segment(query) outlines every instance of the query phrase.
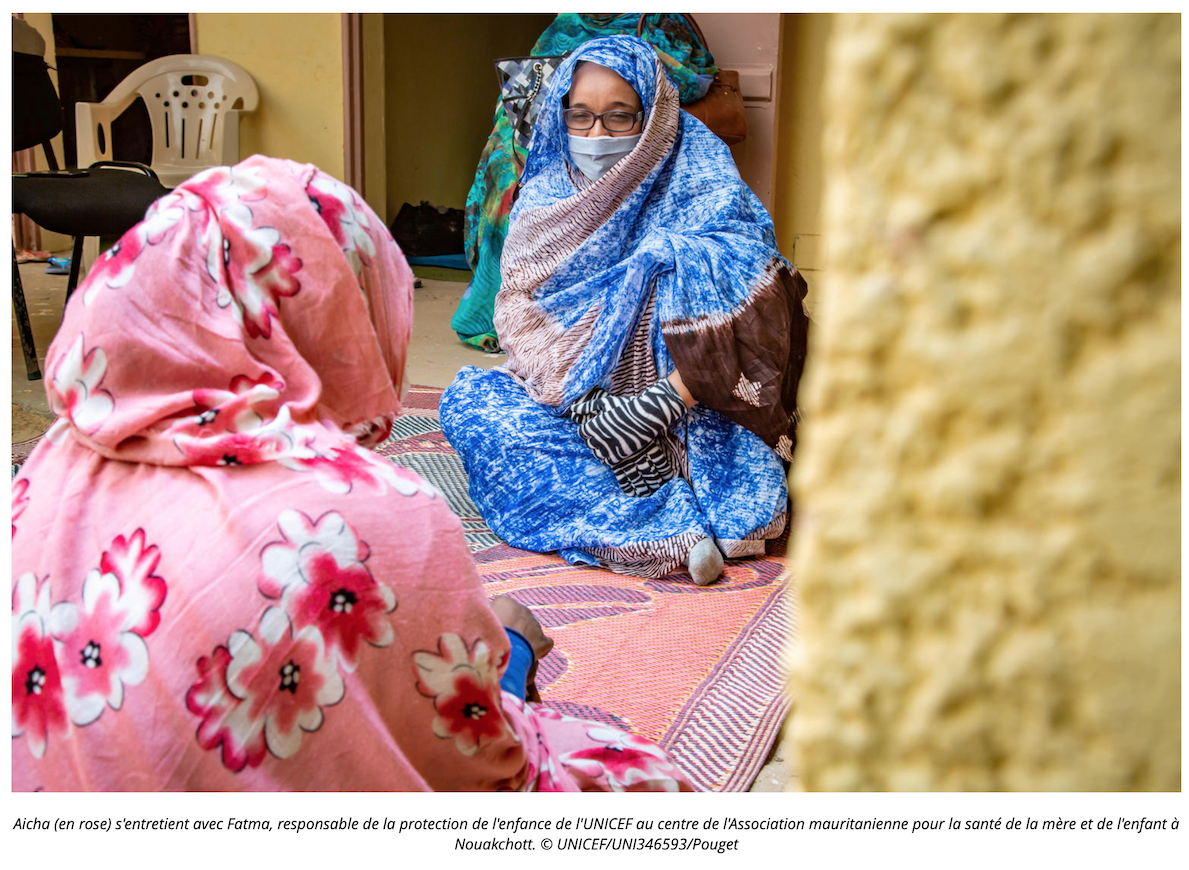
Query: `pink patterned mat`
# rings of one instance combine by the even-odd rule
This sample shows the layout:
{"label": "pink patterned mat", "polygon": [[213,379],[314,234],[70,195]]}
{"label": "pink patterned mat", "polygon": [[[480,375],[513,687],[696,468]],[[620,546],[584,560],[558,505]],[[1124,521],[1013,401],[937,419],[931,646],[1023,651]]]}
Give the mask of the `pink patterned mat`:
{"label": "pink patterned mat", "polygon": [[663,744],[701,790],[744,791],[750,787],[771,750],[787,711],[785,651],[797,625],[794,603],[784,584],[786,537],[769,543],[767,557],[728,561],[723,578],[710,587],[698,588],[684,569],[657,580],[644,580],[590,567],[570,565],[558,557],[517,550],[499,541],[483,522],[467,493],[462,463],[440,431],[437,418],[438,388],[414,387],[392,435],[376,452],[414,469],[440,489],[460,518],[490,595],[506,593],[530,607],[557,645],[541,663],[538,681],[544,703],[562,713],[628,727]]}

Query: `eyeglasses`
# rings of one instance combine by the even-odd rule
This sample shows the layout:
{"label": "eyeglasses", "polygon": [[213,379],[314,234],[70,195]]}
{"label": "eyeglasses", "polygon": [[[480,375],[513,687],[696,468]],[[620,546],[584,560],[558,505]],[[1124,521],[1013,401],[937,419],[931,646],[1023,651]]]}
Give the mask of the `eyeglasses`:
{"label": "eyeglasses", "polygon": [[610,111],[596,114],[584,109],[576,108],[563,109],[563,119],[566,126],[569,130],[582,131],[592,129],[596,121],[601,119],[604,129],[609,132],[629,132],[646,114],[642,111],[634,113],[620,110]]}

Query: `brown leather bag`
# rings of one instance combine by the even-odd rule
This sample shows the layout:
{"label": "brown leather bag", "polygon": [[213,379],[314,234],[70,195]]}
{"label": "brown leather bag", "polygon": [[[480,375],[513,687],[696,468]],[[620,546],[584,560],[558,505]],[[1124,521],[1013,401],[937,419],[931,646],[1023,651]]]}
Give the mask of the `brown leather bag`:
{"label": "brown leather bag", "polygon": [[[728,145],[738,144],[747,138],[747,124],[737,71],[719,69],[705,96],[694,102],[681,107],[697,118]],[[709,47],[695,19],[688,13],[682,14],[704,46]],[[641,14],[637,28],[637,36],[643,38],[646,14]]]}
{"label": "brown leather bag", "polygon": [[737,71],[720,69],[716,74],[707,94],[702,98],[682,108],[701,121],[728,145],[734,145],[745,140],[748,132],[743,102],[739,87],[739,75]]}

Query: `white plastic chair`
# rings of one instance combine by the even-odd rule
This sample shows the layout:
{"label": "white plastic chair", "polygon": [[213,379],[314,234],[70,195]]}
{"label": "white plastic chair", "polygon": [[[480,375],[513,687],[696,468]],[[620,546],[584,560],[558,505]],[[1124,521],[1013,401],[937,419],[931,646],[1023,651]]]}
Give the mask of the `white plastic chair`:
{"label": "white plastic chair", "polygon": [[76,103],[76,136],[79,167],[86,167],[98,160],[112,160],[112,123],[139,97],[145,101],[152,127],[152,167],[165,187],[173,188],[206,168],[239,162],[239,112],[256,110],[259,100],[257,86],[249,73],[233,62],[210,56],[183,54],[153,59],[130,74],[101,103]]}

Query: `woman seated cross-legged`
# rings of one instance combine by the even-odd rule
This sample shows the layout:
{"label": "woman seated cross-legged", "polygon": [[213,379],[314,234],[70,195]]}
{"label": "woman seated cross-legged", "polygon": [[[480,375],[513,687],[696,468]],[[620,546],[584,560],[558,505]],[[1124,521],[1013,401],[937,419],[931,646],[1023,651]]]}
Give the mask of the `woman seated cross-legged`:
{"label": "woman seated cross-legged", "polygon": [[490,527],[511,545],[643,577],[659,578],[685,563],[700,586],[717,580],[726,558],[763,554],[766,540],[782,534],[787,520],[786,463],[795,445],[796,395],[806,349],[805,282],[777,250],[771,218],[740,178],[727,146],[698,120],[680,110],[676,91],[652,47],[630,36],[611,36],[580,45],[558,69],[537,120],[502,258],[494,321],[508,362],[496,370],[464,368],[440,403],[443,431],[464,460],[473,498]]}
{"label": "woman seated cross-legged", "polygon": [[58,420],[18,474],[12,492],[12,790],[689,790],[689,783],[658,745],[615,728],[562,716],[534,702],[531,684],[536,662],[552,645],[530,611],[506,596],[488,603],[458,520],[428,483],[365,448],[387,437],[397,411],[412,322],[412,273],[385,227],[354,191],[314,168],[256,156],[235,167],[207,170],[168,194],[96,264],[72,298],[47,359],[47,390]]}

